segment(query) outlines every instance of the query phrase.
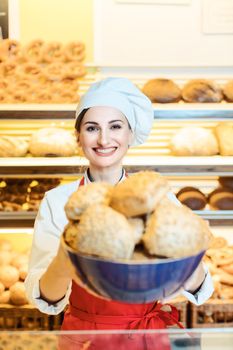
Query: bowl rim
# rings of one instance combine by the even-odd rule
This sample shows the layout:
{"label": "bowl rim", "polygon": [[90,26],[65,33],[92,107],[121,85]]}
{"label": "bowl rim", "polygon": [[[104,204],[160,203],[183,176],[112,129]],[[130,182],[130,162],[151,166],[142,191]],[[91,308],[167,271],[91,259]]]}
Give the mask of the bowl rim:
{"label": "bowl rim", "polygon": [[121,259],[117,259],[117,260],[94,256],[87,254],[82,253],[77,251],[72,248],[65,242],[64,235],[62,235],[61,240],[63,247],[68,251],[73,254],[80,256],[80,257],[98,262],[102,262],[115,264],[128,265],[128,266],[135,265],[156,265],[182,261],[187,259],[196,257],[200,255],[204,255],[207,249],[204,249],[195,254],[178,258],[165,258],[161,259],[157,258],[146,260],[139,260]]}

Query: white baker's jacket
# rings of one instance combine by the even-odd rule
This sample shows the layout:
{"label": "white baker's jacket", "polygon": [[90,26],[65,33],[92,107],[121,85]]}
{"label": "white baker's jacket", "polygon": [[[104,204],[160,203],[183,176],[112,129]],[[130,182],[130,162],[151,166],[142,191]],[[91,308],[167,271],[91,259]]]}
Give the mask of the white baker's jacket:
{"label": "white baker's jacket", "polygon": [[[56,254],[60,243],[60,237],[63,232],[68,220],[65,214],[64,207],[70,195],[78,189],[80,180],[78,180],[67,184],[59,186],[47,192],[42,200],[35,223],[32,246],[29,263],[29,271],[25,281],[26,293],[31,303],[35,305],[42,312],[55,315],[61,312],[69,302],[69,298],[71,291],[71,283],[63,299],[54,304],[50,304],[41,298],[40,297],[39,280]],[[184,295],[188,300],[197,305],[204,303],[212,294],[214,290],[212,280],[207,267],[204,265],[206,273],[205,279],[201,287],[195,295],[182,289],[170,297],[172,298],[178,294]],[[168,198],[180,204],[175,195],[171,192],[168,193]],[[91,182],[85,172],[84,176],[85,180],[84,184]],[[125,177],[125,173],[121,180],[122,181]]]}

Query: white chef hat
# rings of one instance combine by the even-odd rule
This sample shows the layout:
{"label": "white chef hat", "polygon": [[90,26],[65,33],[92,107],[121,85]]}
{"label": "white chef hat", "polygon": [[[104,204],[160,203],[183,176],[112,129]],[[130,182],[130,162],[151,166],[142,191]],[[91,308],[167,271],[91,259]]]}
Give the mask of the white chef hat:
{"label": "white chef hat", "polygon": [[86,109],[96,106],[106,106],[113,107],[119,110],[124,114],[128,121],[134,135],[133,145],[137,145],[143,143],[147,138],[150,132],[152,126],[154,115],[153,108],[151,102],[131,81],[126,78],[121,78],[111,77],[102,80],[91,85],[85,95],[81,98],[76,111],[76,125],[78,124],[82,114],[81,113]]}

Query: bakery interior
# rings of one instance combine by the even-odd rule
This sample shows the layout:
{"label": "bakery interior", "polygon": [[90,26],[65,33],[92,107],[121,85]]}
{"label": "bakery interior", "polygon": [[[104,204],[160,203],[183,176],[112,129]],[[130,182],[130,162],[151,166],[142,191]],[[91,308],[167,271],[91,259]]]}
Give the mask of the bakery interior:
{"label": "bakery interior", "polygon": [[[215,290],[211,299],[199,308],[181,297],[172,301],[178,308],[183,325],[200,335],[203,349],[232,349],[233,337],[233,119],[233,6],[232,1],[188,0],[161,1],[87,0],[48,0],[9,0],[0,2],[0,197],[0,265],[9,268],[2,272],[0,283],[0,343],[21,334],[37,331],[37,342],[43,339],[44,348],[53,350],[62,320],[62,315],[52,316],[43,314],[29,304],[24,293],[23,281],[26,275],[34,222],[40,202],[45,192],[52,188],[79,178],[87,166],[87,161],[76,147],[74,140],[74,114],[79,99],[92,83],[108,76],[123,76],[129,78],[151,99],[154,109],[154,124],[147,142],[140,146],[130,148],[124,161],[127,172],[131,173],[142,170],[156,170],[169,180],[172,190],[180,201],[209,222],[211,230],[215,237],[215,244],[204,258],[212,274]],[[49,143],[45,147],[41,141],[46,136]],[[51,133],[54,141],[50,142]]]}

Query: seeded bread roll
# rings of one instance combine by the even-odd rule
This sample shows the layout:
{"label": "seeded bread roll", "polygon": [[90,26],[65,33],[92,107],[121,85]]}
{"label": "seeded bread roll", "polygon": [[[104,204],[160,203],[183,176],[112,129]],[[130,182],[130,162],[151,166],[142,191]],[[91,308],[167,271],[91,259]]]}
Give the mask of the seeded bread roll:
{"label": "seeded bread roll", "polygon": [[152,212],[160,201],[167,193],[169,190],[169,185],[166,179],[158,173],[151,171],[140,171],[140,172],[133,174],[123,181],[119,183],[113,188],[113,192],[110,204],[111,207],[116,210],[123,214],[127,217],[131,217],[143,215]]}
{"label": "seeded bread roll", "polygon": [[78,220],[83,212],[92,204],[102,204],[107,205],[110,203],[111,195],[113,188],[110,184],[102,182],[94,182],[88,184],[84,186],[79,187],[77,191],[72,194],[68,200],[65,206],[65,210],[68,220]]}
{"label": "seeded bread roll", "polygon": [[28,150],[28,143],[25,141],[17,137],[9,136],[0,136],[0,157],[21,157],[25,156]]}
{"label": "seeded bread roll", "polygon": [[207,201],[205,194],[203,193],[198,189],[194,187],[188,186],[187,186],[178,191],[178,192],[176,195],[178,199],[180,202],[188,207],[193,210],[201,210],[205,208]]}
{"label": "seeded bread roll", "polygon": [[215,129],[215,132],[218,140],[220,152],[221,155],[226,156],[232,156],[233,154],[233,123],[231,122],[225,122],[218,124]]}
{"label": "seeded bread roll", "polygon": [[150,254],[173,258],[178,258],[196,254],[202,250],[208,249],[212,236],[207,223],[185,206],[178,206],[166,198],[160,202],[160,203],[154,212],[150,216],[147,222],[145,233],[143,237],[144,246]]}
{"label": "seeded bread roll", "polygon": [[181,98],[181,91],[179,87],[171,80],[167,79],[152,79],[147,82],[144,86],[142,90],[145,95],[149,97],[152,102],[165,103],[178,102]]}
{"label": "seeded bread roll", "polygon": [[201,103],[206,102],[219,102],[221,101],[223,96],[222,95],[221,88],[214,82],[209,80],[201,79],[195,79],[190,81],[186,83],[182,90],[182,98],[187,102],[193,102],[193,103],[197,102]]}
{"label": "seeded bread roll", "polygon": [[60,128],[43,128],[34,133],[31,138],[29,145],[29,149],[30,153],[34,156],[42,157],[51,156],[57,156],[66,157],[75,155],[77,148],[77,143],[75,137],[68,131],[64,129]]}
{"label": "seeded bread roll", "polygon": [[212,131],[204,128],[198,127],[184,127],[179,130],[171,139],[170,144],[170,148],[173,155],[180,156],[210,156],[215,155],[219,153],[218,143],[216,138]]}
{"label": "seeded bread roll", "polygon": [[223,88],[223,90],[224,98],[229,102],[233,102],[233,80],[229,80],[231,81],[227,82]]}
{"label": "seeded bread roll", "polygon": [[65,235],[66,242],[68,240],[73,241],[73,244],[80,253],[89,254],[112,259],[116,258],[123,259],[128,259],[132,257],[135,241],[133,230],[127,219],[121,214],[106,205],[97,204],[93,204],[86,209],[81,216],[78,224],[74,223],[75,227],[71,222],[66,228]]}
{"label": "seeded bread roll", "polygon": [[213,209],[224,210],[233,210],[233,190],[232,190],[228,188],[217,188],[209,194],[208,199],[210,205]]}

